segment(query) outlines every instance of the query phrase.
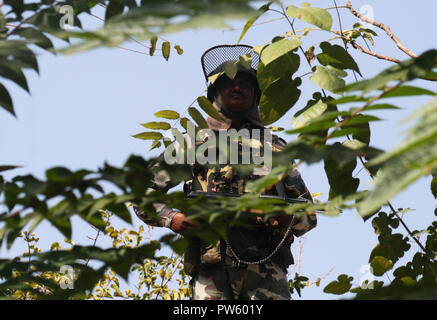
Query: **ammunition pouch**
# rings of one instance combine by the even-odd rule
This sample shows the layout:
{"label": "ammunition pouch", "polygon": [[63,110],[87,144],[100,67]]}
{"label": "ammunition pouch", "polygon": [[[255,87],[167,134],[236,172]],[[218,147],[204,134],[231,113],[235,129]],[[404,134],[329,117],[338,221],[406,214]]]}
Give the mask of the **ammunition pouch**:
{"label": "ammunition pouch", "polygon": [[220,241],[213,245],[198,239],[191,241],[184,255],[184,270],[186,274],[192,276],[199,271],[200,267],[206,267],[216,265],[222,263],[223,257],[221,245]]}
{"label": "ammunition pouch", "polygon": [[294,264],[294,260],[290,248],[286,241],[277,252],[271,259],[274,262],[281,267],[281,268],[286,269],[292,264]]}
{"label": "ammunition pouch", "polygon": [[200,264],[200,243],[199,241],[191,240],[184,254],[184,272],[188,275],[192,276],[198,272]]}

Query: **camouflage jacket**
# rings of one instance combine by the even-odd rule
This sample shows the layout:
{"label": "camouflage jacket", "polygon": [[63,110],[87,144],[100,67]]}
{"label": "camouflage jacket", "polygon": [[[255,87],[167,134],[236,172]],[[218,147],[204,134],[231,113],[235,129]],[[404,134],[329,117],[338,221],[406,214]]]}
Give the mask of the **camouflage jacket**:
{"label": "camouflage jacket", "polygon": [[[255,222],[255,228],[251,229],[233,228],[229,230],[229,243],[240,258],[248,260],[259,260],[269,255],[282,239],[288,227],[280,224],[277,220],[272,218],[265,222],[259,216]],[[204,192],[233,193],[242,194],[246,191],[246,182],[260,178],[254,174],[241,178],[231,165],[209,167],[198,165],[192,165],[192,179],[185,182],[183,191],[187,194],[193,191]],[[192,243],[185,255],[185,269],[188,274],[193,274],[199,265],[210,265],[224,262],[223,256],[233,257],[232,251],[222,242],[213,247],[206,242]],[[293,235],[300,236],[307,232],[316,226],[317,220],[315,214],[310,214],[297,218],[285,243],[271,259],[285,268],[294,262],[290,250],[290,245],[293,241]],[[298,171],[293,169],[284,179],[269,190],[266,194],[286,196],[290,198],[304,198],[312,201],[311,196]],[[146,223],[153,226],[170,227],[172,218],[178,211],[167,207],[164,203],[154,204],[159,217],[158,221],[153,220],[137,207],[134,205],[134,210],[138,217]],[[170,183],[170,178],[164,170],[156,172],[153,182],[153,187],[147,191],[152,191],[158,188],[167,189]],[[280,152],[287,142],[273,134],[272,139],[272,152]],[[253,127],[249,122],[244,126],[249,129]]]}

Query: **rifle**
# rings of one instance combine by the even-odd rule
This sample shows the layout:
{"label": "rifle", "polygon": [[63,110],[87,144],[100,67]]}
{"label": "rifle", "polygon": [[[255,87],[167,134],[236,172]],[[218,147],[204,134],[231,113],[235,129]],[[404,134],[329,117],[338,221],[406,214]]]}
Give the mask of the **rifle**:
{"label": "rifle", "polygon": [[[215,197],[229,197],[238,198],[245,194],[241,194],[230,193],[214,192],[206,192],[192,191],[186,196],[189,198],[195,198],[201,196],[210,197],[214,198]],[[259,198],[273,199],[277,199],[284,200],[290,203],[306,203],[311,202],[307,199],[303,198],[295,198],[283,197],[275,195],[260,195]]]}
{"label": "rifle", "polygon": [[[192,192],[188,193],[186,197],[190,199],[196,198],[202,196],[204,196],[208,198],[214,198],[225,197],[238,198],[245,194],[241,194],[230,193],[214,192],[208,192],[190,191]],[[296,203],[310,203],[312,202],[308,199],[304,198],[296,198],[284,197],[276,195],[265,195],[261,194],[263,195],[259,195],[259,198],[270,199],[275,199],[284,200],[288,202],[289,204]],[[314,212],[319,213],[324,213],[324,210],[314,210]]]}

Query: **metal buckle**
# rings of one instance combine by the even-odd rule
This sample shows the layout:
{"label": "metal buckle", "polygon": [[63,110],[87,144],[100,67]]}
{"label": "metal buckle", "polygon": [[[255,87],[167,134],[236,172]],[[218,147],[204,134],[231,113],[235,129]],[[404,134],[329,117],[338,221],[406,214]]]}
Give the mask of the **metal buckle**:
{"label": "metal buckle", "polygon": [[235,259],[232,259],[232,264],[230,265],[225,265],[224,268],[232,268],[245,269],[249,266],[248,265],[244,263],[239,260]]}

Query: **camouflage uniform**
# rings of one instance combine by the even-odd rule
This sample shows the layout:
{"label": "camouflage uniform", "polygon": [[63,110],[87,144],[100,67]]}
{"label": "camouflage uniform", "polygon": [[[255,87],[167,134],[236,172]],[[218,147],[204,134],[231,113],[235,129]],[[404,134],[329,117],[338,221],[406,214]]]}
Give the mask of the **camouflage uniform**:
{"label": "camouflage uniform", "polygon": [[[229,247],[225,241],[220,241],[214,246],[206,242],[199,240],[190,239],[190,244],[184,256],[184,268],[186,273],[192,277],[193,300],[214,299],[232,300],[237,299],[290,299],[287,272],[288,266],[294,263],[290,248],[294,236],[300,236],[316,226],[316,214],[299,217],[284,243],[272,258],[261,264],[235,266],[235,258]],[[253,229],[234,227],[228,230],[229,242],[233,249],[240,259],[251,261],[258,261],[268,256],[277,246],[285,235],[287,227],[280,224],[273,217],[266,223],[259,216]],[[241,194],[245,192],[246,181],[259,178],[252,174],[245,178],[240,178],[230,165],[209,168],[194,164],[192,171],[192,179],[184,183],[184,191],[187,195],[190,191],[211,192],[220,192]],[[294,170],[282,181],[276,184],[267,194],[286,196],[292,198],[303,198],[313,201],[298,171]],[[135,211],[139,218],[151,225],[170,227],[172,218],[178,212],[166,207],[164,204],[155,204],[159,219],[158,223],[152,220],[138,208],[134,206]],[[150,191],[157,188],[167,189],[171,179],[161,170],[154,180],[154,186]],[[230,128],[231,121],[219,122],[211,117],[207,119],[209,127],[215,131]],[[273,134],[272,141],[272,152],[281,152],[286,142]],[[260,127],[248,121],[243,128],[250,129]],[[219,112],[225,120],[226,116]]]}

